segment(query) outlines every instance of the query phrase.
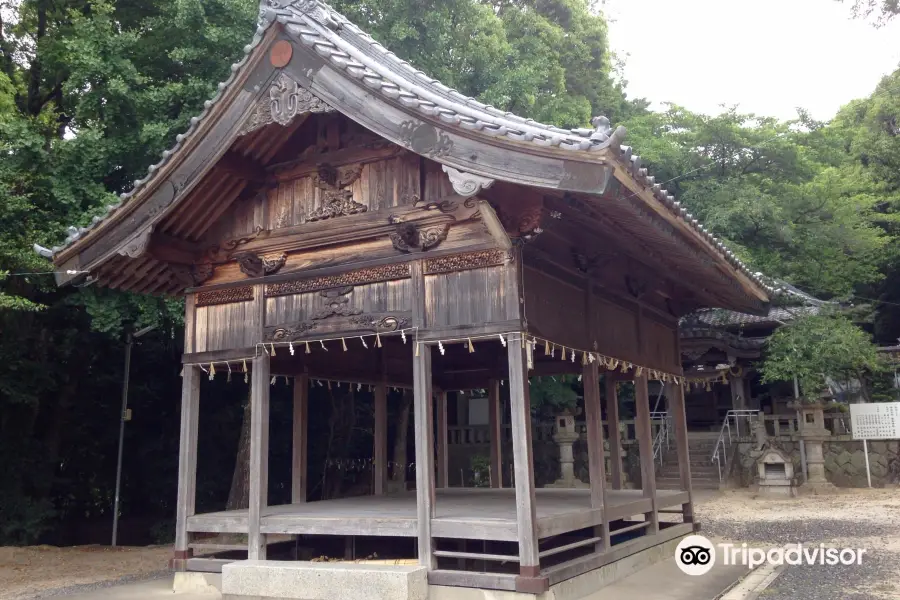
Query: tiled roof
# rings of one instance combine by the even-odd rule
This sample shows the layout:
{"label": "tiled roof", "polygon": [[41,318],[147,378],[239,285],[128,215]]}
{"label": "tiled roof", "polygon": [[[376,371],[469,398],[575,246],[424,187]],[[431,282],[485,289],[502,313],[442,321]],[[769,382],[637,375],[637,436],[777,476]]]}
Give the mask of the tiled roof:
{"label": "tiled roof", "polygon": [[[318,0],[261,0],[259,24],[252,42],[244,48],[245,56],[232,66],[230,78],[219,84],[217,95],[205,103],[203,113],[191,119],[189,130],[177,136],[175,146],[163,153],[161,162],[151,166],[146,176],[134,182],[133,189],[120,195],[119,202],[107,207],[107,216],[113,214],[134,197],[198,129],[200,124],[234,81],[269,28],[276,22],[284,25],[290,35],[328,61],[330,65],[386,98],[451,126],[497,138],[577,152],[594,152],[611,148],[628,167],[633,178],[646,188],[677,217],[693,228],[733,266],[772,295],[781,291],[764,281],[761,274],[753,272],[695,218],[647,172],[639,156],[633,154],[631,148],[622,144],[627,130],[621,126],[613,129],[605,116],[593,119],[594,129],[563,129],[524,118],[482,103],[442,84],[398,57],[329,6]],[[96,217],[87,228],[71,227],[64,246],[52,248],[55,255],[75,242],[103,221],[105,217]]]}

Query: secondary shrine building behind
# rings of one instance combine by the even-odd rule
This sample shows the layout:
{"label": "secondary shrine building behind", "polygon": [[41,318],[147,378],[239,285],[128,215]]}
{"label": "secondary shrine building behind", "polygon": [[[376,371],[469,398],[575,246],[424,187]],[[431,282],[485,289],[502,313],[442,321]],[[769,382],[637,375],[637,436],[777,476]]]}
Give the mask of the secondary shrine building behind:
{"label": "secondary shrine building behind", "polygon": [[[765,313],[771,291],[655,182],[624,142],[625,131],[598,117],[590,128],[569,130],[542,125],[481,104],[417,72],[322,2],[263,2],[260,27],[244,58],[176,145],[104,218],[76,232],[52,254],[65,282],[90,280],[116,289],[186,298],[175,568],[213,571],[234,558],[200,558],[210,534],[246,534],[246,557],[264,560],[276,545],[298,537],[414,539],[409,556],[427,569],[429,584],[536,593],[683,537],[694,530],[677,319],[698,308],[717,306],[750,313]],[[307,503],[309,384],[314,379],[364,384],[375,390],[374,495]],[[243,371],[250,371],[252,403],[249,510],[203,514],[195,512],[200,380],[210,374]],[[533,377],[576,373],[583,378],[590,480],[588,489],[535,489],[529,384]],[[450,487],[447,463],[447,392],[488,389],[492,440],[490,489]],[[293,381],[292,504],[269,506],[269,386],[275,374]],[[414,392],[415,490],[388,493],[387,389],[408,388]],[[650,379],[665,383],[680,465],[680,489],[656,490],[653,431],[647,388]],[[634,381],[641,476],[636,489],[623,489],[617,382]],[[512,428],[512,455],[502,453],[499,432],[505,410]]]}

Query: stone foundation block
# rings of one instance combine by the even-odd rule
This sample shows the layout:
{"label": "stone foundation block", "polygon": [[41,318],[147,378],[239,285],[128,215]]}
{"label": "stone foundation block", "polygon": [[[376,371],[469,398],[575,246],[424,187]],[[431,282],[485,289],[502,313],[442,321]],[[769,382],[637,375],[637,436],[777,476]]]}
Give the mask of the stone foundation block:
{"label": "stone foundation block", "polygon": [[295,561],[258,561],[248,560],[228,564],[223,567],[222,578],[223,600],[261,600],[274,599],[297,600],[426,600],[428,596],[427,572],[424,567],[371,565],[343,563],[319,563]]}

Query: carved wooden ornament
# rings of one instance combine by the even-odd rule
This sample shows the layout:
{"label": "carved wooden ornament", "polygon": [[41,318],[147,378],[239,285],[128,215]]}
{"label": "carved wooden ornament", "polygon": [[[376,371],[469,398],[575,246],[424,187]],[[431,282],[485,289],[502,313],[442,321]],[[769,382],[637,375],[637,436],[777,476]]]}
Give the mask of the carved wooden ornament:
{"label": "carved wooden ornament", "polygon": [[359,315],[362,311],[349,305],[351,295],[354,289],[351,285],[345,287],[321,291],[320,296],[324,299],[325,307],[313,315],[312,320],[321,320],[333,317],[343,317]]}
{"label": "carved wooden ornament", "polygon": [[446,239],[450,229],[449,225],[442,225],[425,228],[420,229],[415,223],[400,223],[397,228],[396,232],[390,235],[393,246],[399,251],[408,253],[415,252],[424,252],[437,246]]}
{"label": "carved wooden ornament", "polygon": [[241,271],[249,277],[261,277],[275,273],[283,267],[286,261],[287,255],[283,253],[275,257],[262,257],[252,252],[245,252],[236,257]]}
{"label": "carved wooden ornament", "polygon": [[362,165],[354,165],[338,168],[334,168],[328,165],[321,165],[315,180],[316,184],[323,192],[323,205],[310,213],[307,217],[308,223],[337,217],[363,213],[369,210],[366,206],[354,201],[351,190],[345,189],[359,179],[362,171]]}
{"label": "carved wooden ornament", "polygon": [[321,113],[334,112],[332,108],[320,99],[284,73],[280,73],[270,87],[267,96],[259,101],[238,134],[244,135],[272,123],[286,126],[298,115],[308,113]]}
{"label": "carved wooden ornament", "polygon": [[461,196],[468,197],[473,196],[479,193],[484,189],[488,189],[493,185],[495,180],[485,177],[460,171],[444,164],[443,169],[448,176],[455,192]]}

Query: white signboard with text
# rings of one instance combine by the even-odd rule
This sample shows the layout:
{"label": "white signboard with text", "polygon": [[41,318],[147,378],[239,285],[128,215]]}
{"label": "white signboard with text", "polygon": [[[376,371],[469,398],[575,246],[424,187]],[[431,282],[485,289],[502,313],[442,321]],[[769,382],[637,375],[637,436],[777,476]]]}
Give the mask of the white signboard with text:
{"label": "white signboard with text", "polygon": [[866,440],[900,439],[900,401],[891,403],[850,404],[850,409],[853,439]]}

